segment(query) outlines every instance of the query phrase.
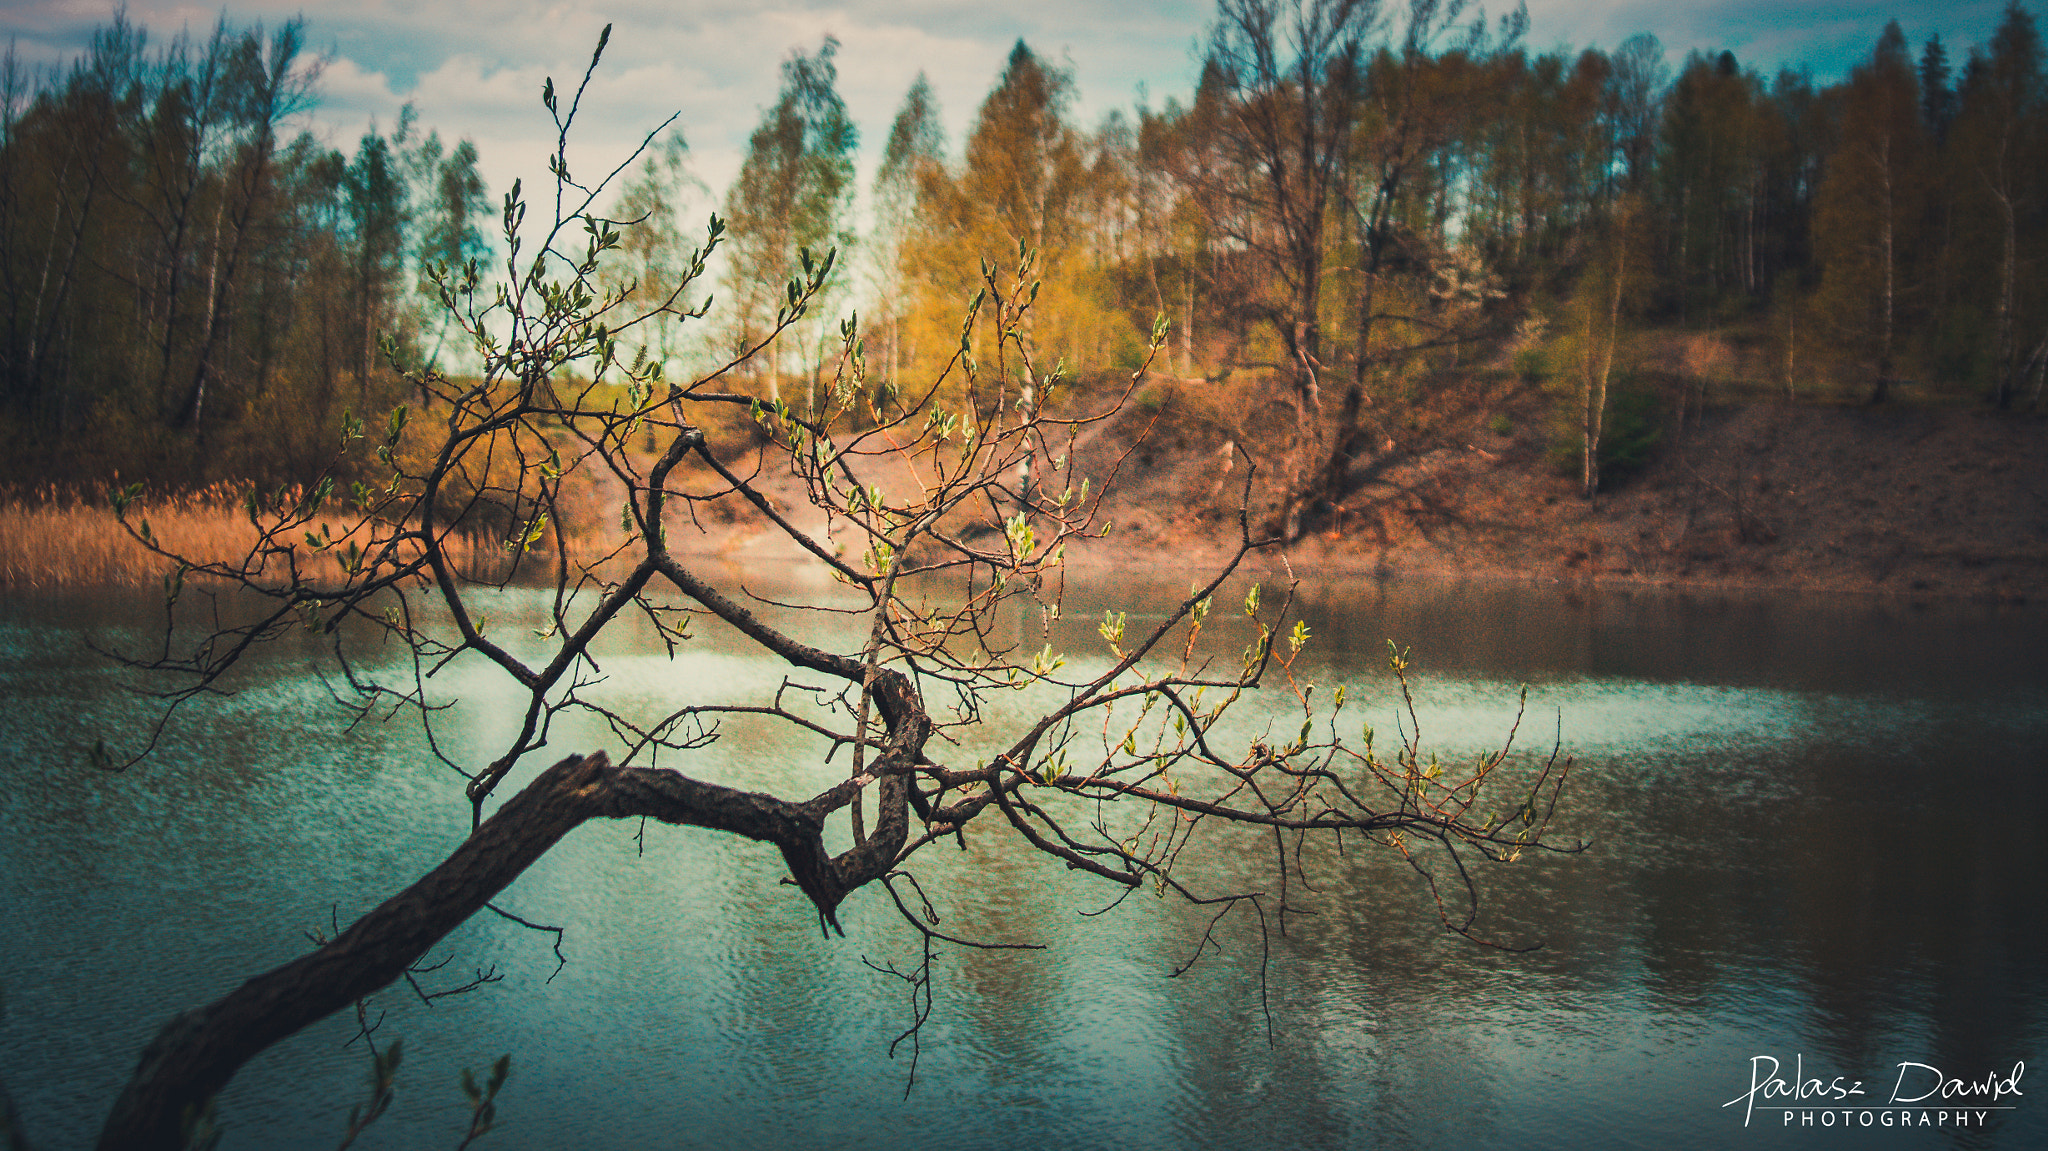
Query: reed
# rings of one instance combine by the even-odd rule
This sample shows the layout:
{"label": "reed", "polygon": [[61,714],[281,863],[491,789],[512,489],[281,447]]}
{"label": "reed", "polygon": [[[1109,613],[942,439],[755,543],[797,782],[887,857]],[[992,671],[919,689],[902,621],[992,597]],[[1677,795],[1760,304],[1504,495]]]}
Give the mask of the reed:
{"label": "reed", "polygon": [[[75,490],[48,485],[0,492],[0,589],[63,587],[131,587],[159,585],[172,565],[137,542],[105,502]],[[154,536],[169,551],[203,561],[214,560],[233,563],[248,555],[259,538],[242,505],[242,489],[223,483],[189,492],[143,495],[128,509],[131,524],[147,520]],[[447,540],[451,560],[467,574],[480,578],[502,578],[511,561],[495,540],[456,532]],[[569,548],[572,562],[594,562],[609,549],[601,533],[573,533]],[[337,520],[331,526],[338,532],[344,526]]]}
{"label": "reed", "polygon": [[[135,541],[107,505],[74,491],[48,486],[0,494],[0,587],[123,586],[159,583],[170,565]],[[147,517],[154,532],[170,546],[188,554],[224,558],[247,553],[257,533],[236,505],[240,496],[223,485],[167,496],[150,496],[130,513]]]}

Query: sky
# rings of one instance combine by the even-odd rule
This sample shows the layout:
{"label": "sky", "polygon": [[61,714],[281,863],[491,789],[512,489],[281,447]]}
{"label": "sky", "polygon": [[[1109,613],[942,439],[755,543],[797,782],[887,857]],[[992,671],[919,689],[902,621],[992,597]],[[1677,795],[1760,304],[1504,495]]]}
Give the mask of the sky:
{"label": "sky", "polygon": [[[690,169],[707,187],[701,207],[711,209],[740,166],[748,135],[779,91],[781,62],[793,51],[815,51],[827,34],[839,39],[839,90],[860,130],[867,173],[916,74],[930,76],[954,150],[1018,38],[1076,79],[1075,121],[1091,127],[1110,111],[1189,94],[1214,0],[1011,0],[1003,4],[922,0],[234,0],[224,7],[171,0],[126,0],[127,15],[159,46],[186,29],[202,40],[222,14],[236,27],[306,17],[308,54],[321,58],[320,101],[298,124],[348,153],[371,123],[388,132],[405,102],[416,105],[422,127],[476,142],[493,203],[517,176],[531,189],[545,180],[554,135],[539,95],[548,76],[566,93],[581,77],[604,24],[613,23],[614,35],[584,103],[569,159],[577,176],[611,169],[672,112],[691,149]],[[1833,82],[1870,51],[1887,19],[1898,19],[1916,55],[1929,35],[1940,34],[1954,64],[1989,38],[2006,0],[1809,0],[1530,0],[1529,49],[1612,47],[1639,31],[1657,35],[1674,70],[1690,51],[1733,51],[1742,64],[1772,76],[1781,66],[1806,67],[1820,83]],[[23,63],[48,66],[74,59],[115,10],[106,0],[0,0],[0,29]]]}

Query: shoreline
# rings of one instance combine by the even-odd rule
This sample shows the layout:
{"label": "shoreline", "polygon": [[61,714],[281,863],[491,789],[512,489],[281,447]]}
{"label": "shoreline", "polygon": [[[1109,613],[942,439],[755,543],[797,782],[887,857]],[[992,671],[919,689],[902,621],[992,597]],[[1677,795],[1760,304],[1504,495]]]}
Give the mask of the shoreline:
{"label": "shoreline", "polygon": [[[1950,568],[1947,580],[1893,579],[1871,574],[1882,563],[1870,556],[1844,556],[1838,564],[1805,566],[1795,573],[1751,563],[1748,570],[1635,571],[1606,569],[1582,562],[1511,562],[1529,557],[1499,554],[1477,542],[1452,551],[1425,544],[1377,548],[1352,539],[1313,536],[1286,547],[1256,548],[1246,555],[1239,571],[1302,582],[1369,580],[1535,586],[1587,591],[1846,596],[1876,600],[1945,602],[2020,607],[2048,603],[2048,565],[2026,556],[2003,558],[2001,570],[1972,581],[1964,569]],[[0,548],[0,596],[41,591],[135,590],[159,586],[164,578],[163,563],[124,535],[111,510],[73,503],[36,505],[17,500],[0,502],[0,530]],[[1178,572],[1197,577],[1220,569],[1235,549],[1181,530],[1148,539],[1104,539],[1068,549],[1066,571],[1089,576]],[[744,568],[752,563],[783,567],[813,558],[778,535],[738,524],[704,528],[675,549],[682,556]],[[216,539],[248,532],[238,510],[183,508],[157,519],[159,538],[199,532]],[[25,541],[61,534],[62,557],[22,546]],[[571,551],[602,555],[602,548],[578,543]]]}
{"label": "shoreline", "polygon": [[[1518,569],[1502,565],[1387,561],[1360,555],[1306,558],[1299,555],[1263,555],[1257,551],[1246,557],[1245,570],[1298,579],[1305,585],[1326,579],[1534,586],[1567,590],[1805,596],[1841,596],[1905,602],[1924,601],[2034,608],[2048,602],[2048,592],[2033,594],[1952,585],[1935,588],[1889,587],[1843,572],[1817,578],[1778,580],[1711,575],[1646,575],[1607,572],[1590,574],[1532,568]],[[1095,559],[1070,554],[1069,568],[1099,575],[1162,569],[1170,562],[1185,565],[1188,570],[1211,570],[1228,557],[1218,552],[1212,565],[1187,562],[1185,549],[1126,549],[1121,558]]]}
{"label": "shoreline", "polygon": [[[1263,549],[1246,557],[1253,570],[1303,578],[1406,578],[1610,589],[1829,595],[2019,605],[2048,603],[2048,417],[1960,411],[1791,407],[1766,403],[1701,413],[1645,466],[1588,503],[1555,464],[1542,421],[1518,409],[1510,431],[1477,423],[1381,468],[1318,528],[1285,548]],[[1154,430],[1155,459],[1124,475],[1094,513],[1112,534],[1069,547],[1070,572],[1213,572],[1235,551],[1239,512],[1214,498],[1222,488],[1215,429],[1189,426]],[[0,495],[0,595],[40,587],[154,587],[169,566],[130,539],[110,509],[70,492],[17,490]],[[128,516],[150,518],[156,537],[196,555],[244,555],[257,534],[228,484],[201,492],[145,497]],[[676,552],[729,563],[780,562],[806,554],[750,512],[718,503],[676,534]],[[601,540],[573,531],[573,523],[609,523],[611,503],[594,491],[568,508],[572,558],[603,555]],[[804,527],[817,527],[801,483],[770,471],[759,475],[762,493]]]}

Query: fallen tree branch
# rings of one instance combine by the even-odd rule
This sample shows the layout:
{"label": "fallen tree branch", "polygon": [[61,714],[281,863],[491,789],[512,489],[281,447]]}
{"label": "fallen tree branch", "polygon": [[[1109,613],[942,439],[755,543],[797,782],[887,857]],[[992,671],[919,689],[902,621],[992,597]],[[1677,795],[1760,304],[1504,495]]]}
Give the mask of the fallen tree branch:
{"label": "fallen tree branch", "polygon": [[[821,841],[824,816],[846,802],[844,785],[804,804],[704,783],[666,769],[616,768],[600,753],[564,759],[540,774],[487,819],[437,867],[315,951],[251,979],[216,1002],[172,1018],[144,1051],[134,1075],[112,1109],[98,1143],[102,1151],[177,1151],[187,1115],[197,1115],[247,1061],[283,1038],[397,981],[428,950],[486,905],[579,824],[594,818],[648,818],[730,832],[776,844],[826,923],[836,925],[834,910],[844,896],[877,876],[869,855],[892,861],[907,828],[901,797],[883,803],[885,817],[867,849],[828,858]],[[881,777],[884,792],[907,788],[902,775]]]}

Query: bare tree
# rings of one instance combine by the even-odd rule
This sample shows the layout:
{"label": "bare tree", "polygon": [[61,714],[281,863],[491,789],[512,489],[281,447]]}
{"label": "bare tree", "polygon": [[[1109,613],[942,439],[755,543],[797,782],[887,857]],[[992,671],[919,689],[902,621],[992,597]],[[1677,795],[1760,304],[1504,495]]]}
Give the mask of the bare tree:
{"label": "bare tree", "polygon": [[[1416,178],[1488,100],[1486,62],[1520,42],[1527,14],[1520,6],[1491,31],[1481,11],[1467,21],[1468,0],[1415,0],[1383,8],[1379,0],[1219,0],[1201,94],[1213,105],[1213,149],[1221,162],[1184,166],[1181,176],[1192,186],[1218,232],[1251,256],[1278,290],[1258,307],[1279,338],[1296,426],[1293,449],[1274,462],[1280,503],[1271,527],[1288,542],[1299,536],[1317,514],[1334,508],[1356,482],[1352,467],[1404,420],[1372,420],[1370,386],[1374,375],[1429,351],[1471,342],[1492,311],[1467,306],[1487,277],[1471,251],[1453,252],[1439,238],[1427,242],[1400,218]],[[1338,387],[1343,348],[1325,329],[1332,295],[1348,304],[1351,363],[1334,413],[1325,406],[1325,389]]]}
{"label": "bare tree", "polygon": [[[1439,234],[1432,244],[1403,243],[1398,207],[1418,173],[1440,152],[1487,93],[1483,64],[1519,43],[1527,27],[1526,4],[1501,19],[1498,37],[1490,33],[1483,9],[1461,28],[1468,0],[1409,0],[1398,51],[1382,52],[1372,68],[1350,180],[1339,186],[1360,248],[1354,283],[1351,372],[1339,409],[1332,444],[1307,484],[1291,492],[1287,518],[1290,539],[1307,510],[1339,507],[1355,482],[1354,465],[1368,455],[1373,433],[1405,450],[1385,452],[1379,467],[1434,446],[1427,435],[1405,434],[1401,445],[1369,411],[1371,377],[1429,350],[1464,345],[1497,328],[1502,317],[1486,306],[1501,295],[1489,270],[1470,247],[1454,248]],[[1433,45],[1448,35],[1453,44],[1433,61]],[[1396,261],[1410,264],[1405,276],[1392,272]]]}
{"label": "bare tree", "polygon": [[[1073,439],[1121,405],[1059,417],[1049,403],[1019,405],[1021,383],[1041,379],[1017,333],[1038,285],[987,265],[950,362],[921,392],[867,381],[858,329],[845,321],[835,371],[815,414],[730,388],[738,367],[807,313],[836,262],[806,253],[775,328],[731,362],[687,383],[666,380],[658,363],[620,359],[620,341],[637,325],[704,314],[683,301],[722,234],[718,220],[672,289],[642,308],[601,274],[623,237],[592,208],[634,157],[588,186],[576,180],[565,141],[589,73],[565,113],[547,85],[564,141],[553,158],[560,207],[536,230],[517,188],[504,201],[505,282],[487,287],[475,262],[441,280],[442,299],[484,358],[481,377],[460,380],[415,368],[411,382],[431,399],[419,420],[398,408],[375,434],[351,421],[346,447],[371,447],[390,478],[342,493],[331,483],[246,501],[262,541],[233,562],[175,556],[156,539],[130,492],[116,503],[136,537],[175,565],[165,589],[173,605],[203,585],[225,586],[257,606],[244,622],[146,662],[189,679],[166,696],[171,709],[214,689],[251,647],[299,628],[323,633],[359,709],[412,708],[433,733],[428,676],[455,661],[485,661],[518,684],[526,700],[517,734],[486,763],[433,744],[445,764],[467,777],[473,831],[439,866],[312,952],[169,1022],[150,1045],[102,1131],[102,1148],[168,1148],[244,1062],[269,1044],[399,978],[426,951],[586,819],[636,817],[714,829],[774,844],[828,932],[851,893],[879,882],[926,943],[946,939],[908,868],[921,848],[977,828],[1006,829],[1039,851],[1122,890],[1152,885],[1223,913],[1246,906],[1263,922],[1286,902],[1259,891],[1207,891],[1183,882],[1175,862],[1206,827],[1238,825],[1270,835],[1281,877],[1301,869],[1308,836],[1374,840],[1412,861],[1449,929],[1473,937],[1477,900],[1467,858],[1513,860],[1544,842],[1570,763],[1553,752],[1510,763],[1508,746],[1463,764],[1437,763],[1410,733],[1393,749],[1336,735],[1342,691],[1323,709],[1293,671],[1309,629],[1288,616],[1291,595],[1245,596],[1239,656],[1212,656],[1215,595],[1257,545],[1241,513],[1236,552],[1153,627],[1137,631],[1115,613],[1100,623],[1104,654],[1079,673],[1056,651],[1002,640],[996,613],[1020,599],[1056,608],[1066,552],[1100,536],[1101,483],[1074,474]],[[790,666],[792,677],[762,699],[708,697],[658,714],[632,714],[599,696],[592,642],[628,615],[648,619],[673,652],[701,616],[720,622]],[[762,601],[716,582],[679,547],[700,510],[735,504],[839,580],[852,602],[816,605],[821,626],[859,613],[866,640],[838,651],[760,615]],[[665,767],[720,737],[719,720],[741,714],[785,724],[846,765],[843,778],[815,796],[764,795]],[[537,576],[548,582],[552,620],[538,657],[491,634],[480,613],[497,584]],[[1218,720],[1249,690],[1274,685],[1300,714],[1299,732],[1229,748]],[[620,492],[621,539],[600,559],[579,558],[561,524],[578,489]],[[461,518],[486,500],[510,511],[509,566],[473,583]],[[556,722],[580,713],[601,718],[620,747],[571,755],[528,775]],[[1050,687],[1058,702],[1002,731],[985,705],[1000,693]],[[396,683],[375,678],[350,644],[367,636],[411,653]],[[949,736],[969,731],[999,752],[974,764],[951,762]],[[721,412],[745,412],[770,434],[713,441]],[[802,486],[807,509],[771,499],[764,478],[781,469]],[[1013,480],[1027,451],[1046,461],[1027,490]],[[982,363],[969,354],[977,324],[996,334]],[[827,820],[850,829],[851,848],[828,851]]]}
{"label": "bare tree", "polygon": [[1216,140],[1226,160],[1219,172],[1191,172],[1212,216],[1230,240],[1255,253],[1285,294],[1263,309],[1285,351],[1293,405],[1304,448],[1301,459],[1287,461],[1282,533],[1290,540],[1299,534],[1302,502],[1290,494],[1304,486],[1303,472],[1323,453],[1322,377],[1324,349],[1321,314],[1333,208],[1343,200],[1368,41],[1383,21],[1377,0],[1220,0],[1204,80],[1224,93]]}
{"label": "bare tree", "polygon": [[264,44],[260,28],[246,33],[233,49],[226,71],[230,105],[240,138],[235,165],[223,200],[217,207],[205,305],[190,383],[174,421],[180,428],[198,424],[203,413],[208,383],[215,371],[214,358],[227,325],[227,304],[263,198],[271,184],[278,124],[305,104],[313,77],[298,67],[298,55],[303,43],[304,21],[296,19],[283,23]]}

